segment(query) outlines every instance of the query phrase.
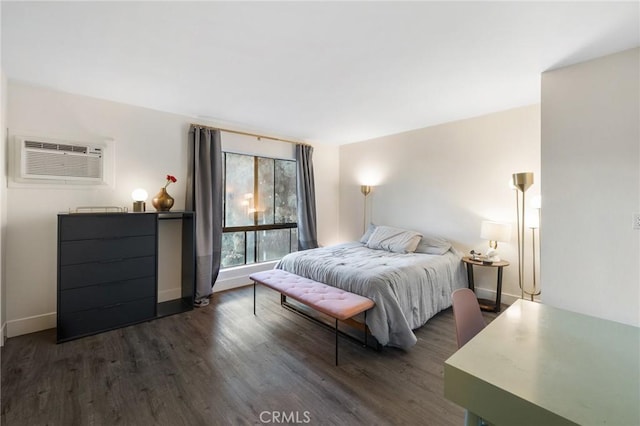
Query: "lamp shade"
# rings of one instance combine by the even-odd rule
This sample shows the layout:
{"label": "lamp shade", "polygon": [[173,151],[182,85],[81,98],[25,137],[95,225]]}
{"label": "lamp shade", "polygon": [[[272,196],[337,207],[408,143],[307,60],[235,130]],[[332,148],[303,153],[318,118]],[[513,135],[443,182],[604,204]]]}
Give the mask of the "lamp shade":
{"label": "lamp shade", "polygon": [[540,225],[540,222],[538,212],[531,212],[530,214],[526,214],[526,223],[528,228],[534,229],[538,229]]}
{"label": "lamp shade", "polygon": [[512,176],[512,182],[515,187],[522,192],[525,192],[534,182],[534,174],[531,172],[522,172],[518,173],[514,173]]}
{"label": "lamp shade", "polygon": [[541,209],[541,197],[540,195],[536,195],[534,196],[533,196],[530,202],[530,204],[531,208],[536,209]]}
{"label": "lamp shade", "polygon": [[508,224],[501,223],[489,221],[483,221],[481,225],[481,229],[480,238],[491,241],[509,242],[511,235],[511,226]]}
{"label": "lamp shade", "polygon": [[148,194],[146,190],[142,188],[138,188],[133,191],[131,195],[133,200],[134,200],[133,205],[133,212],[144,212],[146,209],[146,204],[145,202],[148,197]]}
{"label": "lamp shade", "polygon": [[147,191],[141,188],[138,188],[133,191],[131,196],[134,201],[144,201],[148,198],[148,194]]}

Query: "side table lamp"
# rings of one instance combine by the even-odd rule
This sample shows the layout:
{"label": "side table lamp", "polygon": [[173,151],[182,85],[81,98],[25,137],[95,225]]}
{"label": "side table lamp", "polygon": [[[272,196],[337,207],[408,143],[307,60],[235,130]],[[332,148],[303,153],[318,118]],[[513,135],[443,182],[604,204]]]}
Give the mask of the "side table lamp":
{"label": "side table lamp", "polygon": [[489,248],[486,253],[488,261],[496,262],[501,260],[497,251],[498,242],[509,242],[511,235],[511,226],[507,224],[489,221],[482,221],[480,236],[483,239],[489,240]]}

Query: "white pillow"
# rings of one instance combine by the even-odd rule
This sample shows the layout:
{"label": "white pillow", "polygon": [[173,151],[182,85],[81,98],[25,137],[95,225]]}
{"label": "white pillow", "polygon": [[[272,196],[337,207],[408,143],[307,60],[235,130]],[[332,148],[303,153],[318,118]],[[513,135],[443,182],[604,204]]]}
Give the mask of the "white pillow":
{"label": "white pillow", "polygon": [[362,236],[359,241],[364,244],[366,244],[376,228],[376,225],[372,223],[370,223],[366,231]]}
{"label": "white pillow", "polygon": [[379,249],[397,253],[410,253],[414,252],[422,236],[422,235],[416,232],[387,226],[377,226],[368,240],[366,246],[372,249]]}
{"label": "white pillow", "polygon": [[423,253],[428,254],[441,255],[447,252],[451,247],[451,243],[444,239],[440,237],[430,236],[423,236],[418,245],[415,251],[417,253]]}

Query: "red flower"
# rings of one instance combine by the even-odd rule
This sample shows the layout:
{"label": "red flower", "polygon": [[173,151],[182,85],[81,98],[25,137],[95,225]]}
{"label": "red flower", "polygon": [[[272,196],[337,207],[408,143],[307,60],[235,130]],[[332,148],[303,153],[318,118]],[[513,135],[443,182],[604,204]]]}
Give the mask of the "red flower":
{"label": "red flower", "polygon": [[170,183],[174,183],[178,181],[177,180],[174,176],[170,175],[167,175],[166,178],[166,182],[164,188],[166,188]]}

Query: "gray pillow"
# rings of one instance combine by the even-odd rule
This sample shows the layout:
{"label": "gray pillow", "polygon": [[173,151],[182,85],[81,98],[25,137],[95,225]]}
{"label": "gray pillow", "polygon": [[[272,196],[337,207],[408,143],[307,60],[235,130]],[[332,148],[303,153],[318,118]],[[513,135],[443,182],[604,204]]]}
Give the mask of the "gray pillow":
{"label": "gray pillow", "polygon": [[451,247],[451,243],[443,238],[434,236],[423,236],[418,245],[415,251],[417,253],[423,253],[428,254],[441,255],[447,252]]}
{"label": "gray pillow", "polygon": [[372,223],[370,223],[366,231],[362,236],[359,241],[364,244],[366,244],[373,233],[376,227],[376,225]]}
{"label": "gray pillow", "polygon": [[416,232],[387,226],[377,226],[373,232],[366,245],[368,247],[372,249],[379,249],[397,253],[410,253],[414,252],[422,236],[422,235]]}

